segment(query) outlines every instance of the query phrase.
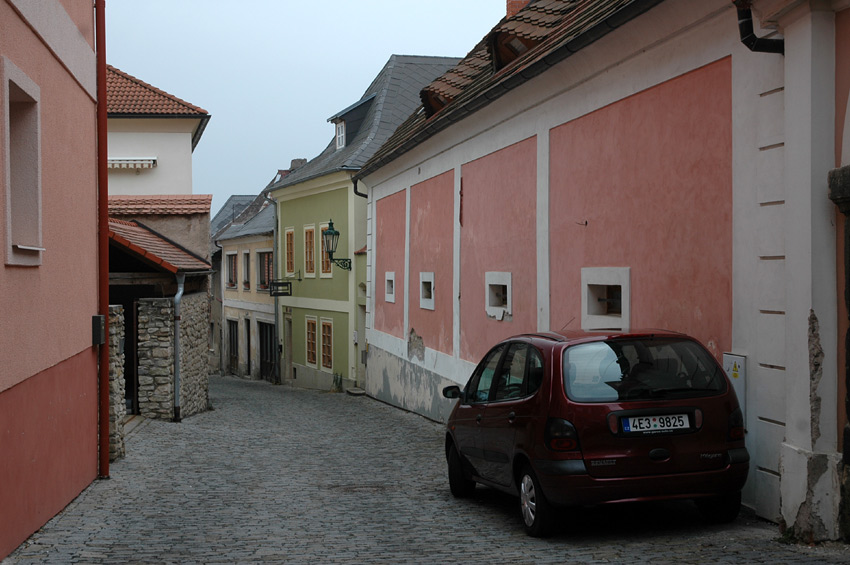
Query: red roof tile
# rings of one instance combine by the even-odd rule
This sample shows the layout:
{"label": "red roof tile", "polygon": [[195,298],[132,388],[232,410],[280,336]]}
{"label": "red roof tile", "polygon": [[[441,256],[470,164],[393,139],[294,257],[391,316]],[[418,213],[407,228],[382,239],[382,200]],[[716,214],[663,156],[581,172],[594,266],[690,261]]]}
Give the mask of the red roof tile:
{"label": "red roof tile", "polygon": [[113,242],[144,261],[169,272],[176,273],[180,271],[189,272],[207,271],[211,268],[209,264],[136,222],[121,221],[113,218],[109,218],[109,239]]}
{"label": "red roof tile", "polygon": [[196,116],[208,115],[207,111],[140,80],[114,67],[107,65],[107,114],[135,115]]}
{"label": "red roof tile", "polygon": [[213,195],[110,195],[108,199],[108,213],[113,216],[142,215],[140,214],[174,215],[209,214]]}

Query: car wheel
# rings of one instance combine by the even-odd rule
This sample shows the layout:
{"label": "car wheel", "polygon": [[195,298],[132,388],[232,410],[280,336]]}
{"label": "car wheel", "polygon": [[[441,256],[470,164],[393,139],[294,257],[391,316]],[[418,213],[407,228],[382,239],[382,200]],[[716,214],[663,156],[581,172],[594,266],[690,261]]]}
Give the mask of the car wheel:
{"label": "car wheel", "polygon": [[712,497],[696,499],[697,507],[705,518],[709,521],[715,523],[728,523],[733,521],[738,516],[741,505],[741,491]]}
{"label": "car wheel", "polygon": [[470,496],[476,487],[475,482],[467,477],[463,467],[463,464],[457,451],[454,445],[450,445],[447,458],[448,464],[448,474],[451,493],[458,498],[464,498]]}
{"label": "car wheel", "polygon": [[524,526],[527,534],[533,537],[544,537],[550,533],[552,522],[552,510],[544,495],[538,479],[529,465],[525,465],[520,475],[519,485],[520,497],[520,508]]}

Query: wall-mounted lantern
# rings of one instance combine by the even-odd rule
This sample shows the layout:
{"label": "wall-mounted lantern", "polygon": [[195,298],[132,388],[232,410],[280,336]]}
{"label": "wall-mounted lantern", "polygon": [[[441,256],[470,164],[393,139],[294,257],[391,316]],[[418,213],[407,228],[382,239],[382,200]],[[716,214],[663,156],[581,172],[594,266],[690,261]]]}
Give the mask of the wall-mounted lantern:
{"label": "wall-mounted lantern", "polygon": [[328,227],[322,233],[325,251],[327,254],[330,261],[343,269],[349,271],[351,270],[351,259],[345,258],[334,258],[333,256],[336,252],[340,233],[334,229],[333,221],[329,219]]}

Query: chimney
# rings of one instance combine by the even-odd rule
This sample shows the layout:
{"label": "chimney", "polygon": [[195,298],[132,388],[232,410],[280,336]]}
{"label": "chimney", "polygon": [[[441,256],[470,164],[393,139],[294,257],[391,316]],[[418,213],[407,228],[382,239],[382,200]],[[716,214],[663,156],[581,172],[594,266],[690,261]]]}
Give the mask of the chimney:
{"label": "chimney", "polygon": [[303,158],[296,158],[298,159],[293,159],[291,160],[290,171],[291,172],[307,163],[307,159]]}
{"label": "chimney", "polygon": [[506,0],[507,2],[506,13],[509,18],[513,16],[527,5],[529,4],[529,0]]}

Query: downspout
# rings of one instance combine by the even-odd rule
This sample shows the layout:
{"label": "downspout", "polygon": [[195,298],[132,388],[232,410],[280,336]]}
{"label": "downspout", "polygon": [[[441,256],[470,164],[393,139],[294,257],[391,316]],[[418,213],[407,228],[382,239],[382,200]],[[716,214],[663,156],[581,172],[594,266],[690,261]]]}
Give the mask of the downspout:
{"label": "downspout", "polygon": [[[279,297],[274,295],[275,346],[275,372],[273,380],[275,384],[282,384],[282,379],[280,372],[280,357],[281,351],[280,340]],[[270,203],[273,207],[274,216],[273,235],[273,273],[277,278],[279,265],[278,218],[277,202],[274,198],[264,195],[264,199]]]}
{"label": "downspout", "polygon": [[95,0],[96,34],[95,44],[97,75],[97,106],[96,123],[97,127],[98,249],[98,312],[104,319],[106,340],[104,344],[100,345],[99,356],[98,410],[99,452],[98,474],[101,479],[109,478],[109,394],[110,390],[109,375],[110,362],[109,339],[109,289],[108,196],[107,105],[106,71],[105,0]]}
{"label": "downspout", "polygon": [[180,319],[181,321],[180,308],[181,302],[184,291],[185,273],[177,273],[176,276],[178,289],[174,299],[174,392],[174,411],[173,422],[181,422],[180,391]]}
{"label": "downspout", "polygon": [[758,52],[784,54],[784,39],[774,39],[760,38],[755,35],[753,23],[751,5],[753,0],[733,0],[733,4],[736,6],[738,15],[738,24],[741,42],[753,52]]}
{"label": "downspout", "polygon": [[362,193],[357,190],[358,181],[357,177],[353,179],[353,184],[354,194],[363,198],[367,198],[368,200],[368,196],[366,193]]}

